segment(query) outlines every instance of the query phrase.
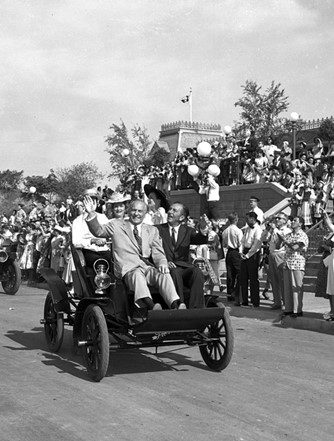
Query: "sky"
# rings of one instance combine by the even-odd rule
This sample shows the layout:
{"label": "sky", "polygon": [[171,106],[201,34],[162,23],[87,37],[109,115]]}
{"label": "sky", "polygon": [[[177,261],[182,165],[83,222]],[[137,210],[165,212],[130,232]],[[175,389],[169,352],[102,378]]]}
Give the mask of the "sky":
{"label": "sky", "polygon": [[1,170],[24,170],[24,176],[38,175],[47,176],[50,170],[93,161],[106,176],[111,171],[105,140],[112,124],[123,120],[129,129],[138,124],[146,127],[152,140],[158,139],[161,124],[189,119],[189,106],[180,99],[193,89],[193,121],[231,125],[238,119],[240,110],[233,105],[242,95],[242,87],[248,79],[255,81],[265,89],[274,81],[284,88],[290,104],[287,115],[295,111],[305,120],[333,116],[334,90],[333,84],[334,4],[331,0],[45,0],[1,0],[0,5],[0,134]]}

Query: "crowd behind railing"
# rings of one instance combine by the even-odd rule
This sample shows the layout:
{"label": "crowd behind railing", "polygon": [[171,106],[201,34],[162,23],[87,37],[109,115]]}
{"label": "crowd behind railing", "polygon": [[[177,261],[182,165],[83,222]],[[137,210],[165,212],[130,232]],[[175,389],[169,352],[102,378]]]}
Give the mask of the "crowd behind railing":
{"label": "crowd behind railing", "polygon": [[334,144],[325,147],[320,138],[316,137],[312,145],[308,147],[304,141],[299,142],[296,148],[296,159],[293,159],[294,153],[288,141],[283,141],[281,145],[275,145],[272,138],[268,137],[265,142],[259,141],[251,134],[243,140],[238,142],[232,137],[227,137],[224,142],[215,142],[211,147],[212,151],[209,158],[201,158],[195,148],[189,148],[185,151],[177,154],[174,160],[161,167],[155,166],[147,167],[141,166],[134,170],[130,170],[121,180],[122,188],[130,193],[143,193],[143,188],[145,184],[149,183],[167,194],[172,190],[194,189],[198,191],[200,181],[189,173],[189,167],[196,164],[201,172],[199,177],[203,182],[207,176],[208,165],[215,164],[219,169],[219,173],[215,180],[219,186],[275,182],[287,189],[291,196],[293,214],[298,212],[304,219],[306,227],[310,227],[321,217],[320,212],[322,208],[333,201],[334,195]]}

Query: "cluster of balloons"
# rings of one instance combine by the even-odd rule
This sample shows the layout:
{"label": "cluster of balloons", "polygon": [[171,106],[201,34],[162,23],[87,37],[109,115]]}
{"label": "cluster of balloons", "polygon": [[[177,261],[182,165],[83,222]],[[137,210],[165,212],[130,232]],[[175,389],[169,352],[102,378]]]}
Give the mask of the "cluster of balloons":
{"label": "cluster of balloons", "polygon": [[[198,144],[197,148],[198,156],[202,158],[209,158],[211,154],[211,145],[207,142],[203,141]],[[211,176],[217,177],[220,173],[220,169],[218,165],[214,163],[210,163],[204,168]],[[195,164],[188,165],[188,173],[195,178],[199,176],[203,167],[199,167],[199,166]],[[232,133],[232,129],[229,125],[224,127],[224,132],[226,136],[230,135]]]}
{"label": "cluster of balloons", "polygon": [[[219,175],[220,173],[220,169],[218,165],[214,163],[209,163],[207,167],[200,167],[196,164],[192,164],[188,166],[188,172],[193,178],[197,178],[200,174],[203,169],[209,173],[211,175],[215,177]],[[204,163],[205,165],[205,159],[210,157],[211,153],[211,145],[207,142],[203,141],[198,144],[197,149],[198,155],[200,158],[204,158],[203,164]]]}

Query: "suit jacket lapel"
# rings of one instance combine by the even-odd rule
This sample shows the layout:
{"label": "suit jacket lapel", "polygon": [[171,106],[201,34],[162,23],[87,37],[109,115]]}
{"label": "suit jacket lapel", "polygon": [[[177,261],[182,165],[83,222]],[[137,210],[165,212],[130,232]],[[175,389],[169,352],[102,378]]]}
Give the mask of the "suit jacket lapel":
{"label": "suit jacket lapel", "polygon": [[131,241],[138,249],[139,251],[139,247],[138,243],[133,234],[131,223],[128,221],[124,221],[124,229],[126,233]]}
{"label": "suit jacket lapel", "polygon": [[175,248],[176,250],[182,242],[186,234],[186,227],[182,224],[179,229],[178,234],[177,240]]}
{"label": "suit jacket lapel", "polygon": [[163,230],[162,228],[162,235],[163,243],[167,245],[171,252],[173,253],[174,250],[173,247],[172,243],[169,229],[169,225],[167,223],[162,225]]}

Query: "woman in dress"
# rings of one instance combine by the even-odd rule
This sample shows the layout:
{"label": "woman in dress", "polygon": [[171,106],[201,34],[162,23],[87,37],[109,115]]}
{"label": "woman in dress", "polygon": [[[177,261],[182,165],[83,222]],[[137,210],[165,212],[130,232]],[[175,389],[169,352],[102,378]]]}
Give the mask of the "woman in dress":
{"label": "woman in dress", "polygon": [[53,230],[53,236],[51,240],[51,257],[50,268],[52,269],[61,277],[65,265],[64,256],[63,252],[65,247],[65,239],[63,235],[63,228],[58,225],[56,225]]}
{"label": "woman in dress", "polygon": [[145,222],[154,225],[158,225],[167,222],[167,213],[169,209],[169,203],[165,194],[160,190],[148,184],[144,186],[144,190],[145,194],[148,199],[149,213],[148,211],[149,216],[146,217]]}
{"label": "woman in dress", "polygon": [[330,311],[323,316],[325,320],[334,321],[334,225],[325,211],[324,213],[324,222],[328,229],[329,229],[329,233],[325,237],[323,241],[319,250],[323,252],[322,260],[317,279],[315,296],[320,297],[327,298],[329,301]]}
{"label": "woman in dress", "polygon": [[29,282],[31,282],[33,277],[34,264],[34,260],[33,256],[35,247],[35,242],[36,240],[35,233],[33,229],[33,225],[29,224],[26,227],[26,232],[24,236],[25,245],[19,263],[21,270],[23,271]]}

